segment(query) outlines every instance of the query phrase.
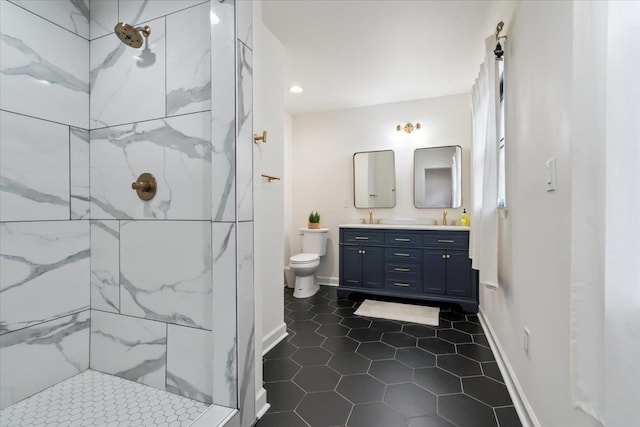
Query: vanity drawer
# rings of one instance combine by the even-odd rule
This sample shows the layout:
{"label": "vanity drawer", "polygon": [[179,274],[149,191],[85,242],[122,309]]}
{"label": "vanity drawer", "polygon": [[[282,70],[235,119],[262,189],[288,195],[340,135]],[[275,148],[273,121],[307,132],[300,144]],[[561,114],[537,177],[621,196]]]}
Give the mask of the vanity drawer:
{"label": "vanity drawer", "polygon": [[420,293],[421,289],[420,282],[416,280],[412,280],[396,279],[388,278],[385,282],[385,289],[391,290],[399,292],[416,293]]}
{"label": "vanity drawer", "polygon": [[392,232],[385,232],[385,244],[388,245],[398,246],[421,247],[422,245],[422,238],[421,234],[414,233]]}
{"label": "vanity drawer", "polygon": [[385,248],[385,261],[406,262],[420,262],[421,260],[422,253],[420,249],[398,248]]}
{"label": "vanity drawer", "polygon": [[401,280],[414,281],[418,282],[421,278],[421,271],[420,264],[413,264],[405,263],[407,264],[390,263],[385,263],[385,268],[386,278],[389,280]]}
{"label": "vanity drawer", "polygon": [[343,243],[369,244],[382,244],[384,241],[384,233],[379,231],[361,230],[357,230],[352,229],[348,230],[343,230]]}
{"label": "vanity drawer", "polygon": [[469,244],[469,237],[468,232],[429,232],[424,234],[424,245],[428,247],[448,248],[467,249]]}

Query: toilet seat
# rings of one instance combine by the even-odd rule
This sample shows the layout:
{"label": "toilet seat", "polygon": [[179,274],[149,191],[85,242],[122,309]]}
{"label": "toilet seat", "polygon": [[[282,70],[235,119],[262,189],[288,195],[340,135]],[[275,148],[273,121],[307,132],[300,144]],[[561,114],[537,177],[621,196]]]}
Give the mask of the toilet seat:
{"label": "toilet seat", "polygon": [[297,265],[310,264],[319,261],[320,256],[316,254],[306,253],[302,253],[295,255],[291,256],[290,260],[290,264],[293,265]]}

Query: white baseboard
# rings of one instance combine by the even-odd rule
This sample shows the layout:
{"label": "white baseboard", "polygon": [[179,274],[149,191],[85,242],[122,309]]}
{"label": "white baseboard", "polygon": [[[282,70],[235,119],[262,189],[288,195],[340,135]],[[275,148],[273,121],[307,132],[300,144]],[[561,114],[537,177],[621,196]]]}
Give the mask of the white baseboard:
{"label": "white baseboard", "polygon": [[508,360],[504,351],[498,340],[492,327],[488,320],[481,311],[478,311],[478,317],[484,329],[491,348],[496,358],[497,363],[523,427],[541,427],[537,419],[532,408],[527,399]]}
{"label": "white baseboard", "polygon": [[335,287],[339,286],[339,278],[337,277],[323,276],[316,276],[316,280],[318,285],[329,286],[335,286]]}
{"label": "white baseboard", "polygon": [[267,401],[267,395],[266,391],[263,387],[257,391],[256,396],[256,402],[255,406],[256,410],[256,419],[260,419],[268,410],[270,408],[270,404]]}
{"label": "white baseboard", "polygon": [[274,347],[288,335],[286,323],[282,322],[279,326],[274,329],[264,336],[262,343],[262,347],[263,349],[262,354],[263,356]]}

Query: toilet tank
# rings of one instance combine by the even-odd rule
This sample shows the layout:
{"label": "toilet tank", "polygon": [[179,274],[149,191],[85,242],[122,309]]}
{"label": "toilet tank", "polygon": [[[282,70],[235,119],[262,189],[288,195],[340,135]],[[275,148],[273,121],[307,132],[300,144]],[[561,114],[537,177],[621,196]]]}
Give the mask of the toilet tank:
{"label": "toilet tank", "polygon": [[329,228],[310,229],[306,228],[301,228],[300,233],[302,240],[302,253],[311,253],[323,256],[326,254],[326,244]]}

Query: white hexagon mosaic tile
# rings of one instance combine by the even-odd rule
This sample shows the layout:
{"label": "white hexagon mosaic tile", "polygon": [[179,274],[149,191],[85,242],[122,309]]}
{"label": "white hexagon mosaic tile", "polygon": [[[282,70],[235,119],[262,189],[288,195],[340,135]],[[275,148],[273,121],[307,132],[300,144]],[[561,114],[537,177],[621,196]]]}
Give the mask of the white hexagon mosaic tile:
{"label": "white hexagon mosaic tile", "polygon": [[209,405],[164,391],[92,370],[88,370],[0,411],[0,427],[81,426],[127,426],[182,427],[190,425]]}

